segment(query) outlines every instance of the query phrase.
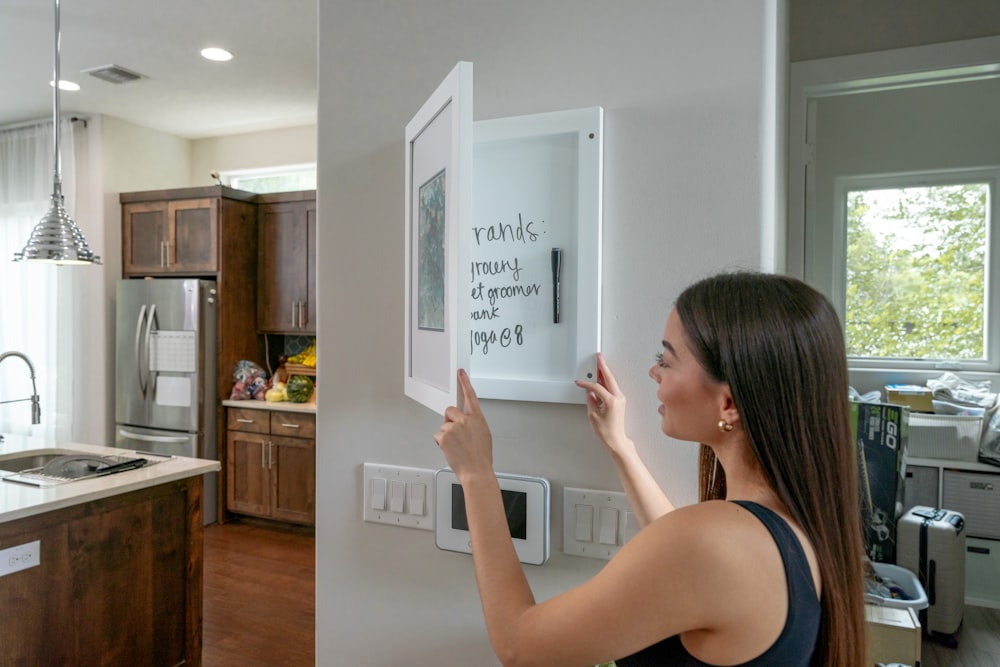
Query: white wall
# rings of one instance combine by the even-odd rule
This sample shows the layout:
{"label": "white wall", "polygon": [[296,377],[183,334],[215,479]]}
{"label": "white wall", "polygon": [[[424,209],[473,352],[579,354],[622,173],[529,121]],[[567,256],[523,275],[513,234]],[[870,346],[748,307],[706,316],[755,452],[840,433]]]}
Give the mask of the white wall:
{"label": "white wall", "polygon": [[[605,107],[603,349],[631,400],[627,427],[677,503],[696,500],[695,445],[668,440],[659,433],[653,384],[646,378],[673,298],[686,283],[723,268],[759,267],[775,226],[761,211],[775,211],[774,121],[785,61],[773,52],[784,39],[785,3],[780,0],[653,0],[610,3],[599,0],[514,0],[507,2],[435,0],[320,0],[318,266],[320,398],[317,453],[317,665],[495,665],[483,626],[470,557],[436,550],[432,533],[361,522],[361,464],[367,461],[436,468],[445,464],[432,439],[441,417],[403,396],[403,132],[406,122],[459,59],[474,62],[475,120],[596,105]],[[484,408],[494,430],[496,469],[547,476],[553,483],[553,558],[544,566],[526,568],[537,598],[544,599],[591,576],[603,563],[561,555],[561,490],[564,485],[619,489],[613,467],[589,430],[583,406],[484,401]]]}
{"label": "white wall", "polygon": [[796,0],[790,4],[790,50],[791,62],[978,38],[1000,34],[1000,4],[993,0],[964,0],[960,2],[942,2],[938,0],[906,0],[905,12],[898,0],[869,0],[847,3],[824,0]]}
{"label": "white wall", "polygon": [[211,172],[316,163],[316,125],[303,126],[202,139],[193,141],[191,180],[193,186],[214,185]]}

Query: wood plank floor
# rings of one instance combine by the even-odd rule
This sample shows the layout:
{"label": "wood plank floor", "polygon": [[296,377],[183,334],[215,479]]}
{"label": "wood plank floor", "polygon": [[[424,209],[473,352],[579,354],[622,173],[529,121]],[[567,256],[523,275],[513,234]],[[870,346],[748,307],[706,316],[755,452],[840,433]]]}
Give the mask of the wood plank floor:
{"label": "wood plank floor", "polygon": [[967,606],[964,613],[963,623],[956,635],[958,646],[954,649],[948,648],[925,636],[922,642],[921,650],[922,654],[921,667],[997,667],[1000,663],[1000,610]]}
{"label": "wood plank floor", "polygon": [[223,525],[215,524],[206,527],[204,534],[204,589],[203,666],[208,667],[264,667],[268,666],[307,667],[314,665],[315,589],[315,540],[310,529],[240,519]]}

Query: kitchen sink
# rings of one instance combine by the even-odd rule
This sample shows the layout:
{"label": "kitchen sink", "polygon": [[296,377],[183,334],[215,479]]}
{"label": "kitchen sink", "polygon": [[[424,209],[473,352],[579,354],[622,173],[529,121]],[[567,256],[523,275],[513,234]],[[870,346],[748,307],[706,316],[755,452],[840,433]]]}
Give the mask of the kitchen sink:
{"label": "kitchen sink", "polygon": [[0,455],[0,477],[3,481],[42,487],[113,474],[146,466],[151,462],[147,458],[125,454],[112,454],[104,455],[58,448],[48,448]]}
{"label": "kitchen sink", "polygon": [[22,451],[4,455],[0,455],[0,471],[16,473],[26,470],[43,467],[46,463],[60,457],[73,454],[86,454],[86,452],[57,448],[48,448],[44,449]]}

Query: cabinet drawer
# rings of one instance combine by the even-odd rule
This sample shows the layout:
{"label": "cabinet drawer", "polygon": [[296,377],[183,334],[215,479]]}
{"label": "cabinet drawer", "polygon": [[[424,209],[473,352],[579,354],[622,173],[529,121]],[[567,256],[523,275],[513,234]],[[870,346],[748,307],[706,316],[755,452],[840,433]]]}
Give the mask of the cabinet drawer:
{"label": "cabinet drawer", "polygon": [[270,425],[269,416],[269,412],[264,410],[236,408],[227,408],[227,429],[233,431],[243,431],[261,433],[268,433]]}
{"label": "cabinet drawer", "polygon": [[966,598],[968,603],[981,606],[1000,607],[1000,541],[979,539],[969,537],[966,543]]}
{"label": "cabinet drawer", "polygon": [[950,470],[945,470],[943,474],[941,506],[964,515],[967,535],[981,538],[1000,539],[1000,475],[985,473]]}
{"label": "cabinet drawer", "polygon": [[275,435],[279,435],[306,438],[315,438],[315,415],[307,413],[287,412],[276,412],[270,413],[270,432]]}

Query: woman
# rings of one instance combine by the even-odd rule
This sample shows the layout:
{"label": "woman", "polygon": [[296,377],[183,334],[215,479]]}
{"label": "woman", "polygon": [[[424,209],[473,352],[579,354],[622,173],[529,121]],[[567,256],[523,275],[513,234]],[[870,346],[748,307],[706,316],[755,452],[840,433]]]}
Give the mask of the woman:
{"label": "woman", "polygon": [[863,546],[849,413],[845,350],[839,320],[829,301],[803,283],[788,277],[738,272],[706,278],[684,290],[668,317],[660,349],[649,374],[657,386],[662,431],[672,438],[701,443],[700,504],[675,508],[644,466],[624,429],[626,401],[602,356],[598,358],[598,381],[577,383],[588,392],[587,413],[595,433],[608,449],[642,528],[592,580],[542,603],[535,602],[509,537],[499,488],[493,472],[491,435],[467,375],[459,373],[466,409],[449,408],[436,440],[464,489],[474,564],[487,627],[494,648],[503,665],[592,665],[617,658],[618,665],[812,665],[856,667],[865,661],[862,567]]}

